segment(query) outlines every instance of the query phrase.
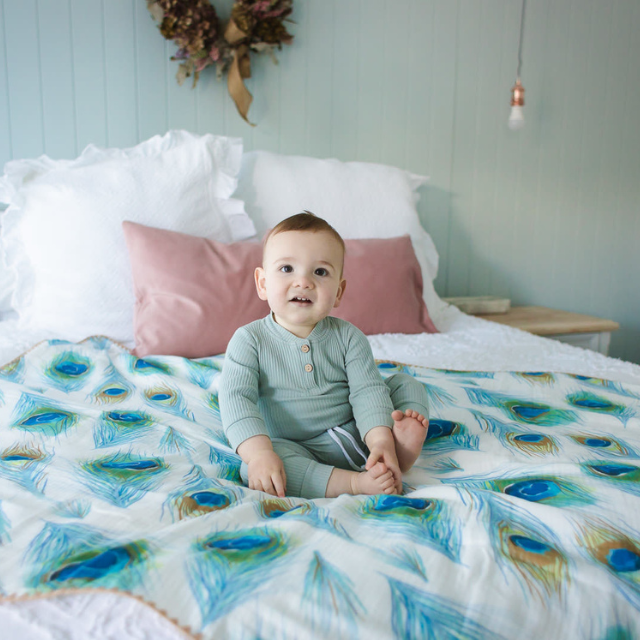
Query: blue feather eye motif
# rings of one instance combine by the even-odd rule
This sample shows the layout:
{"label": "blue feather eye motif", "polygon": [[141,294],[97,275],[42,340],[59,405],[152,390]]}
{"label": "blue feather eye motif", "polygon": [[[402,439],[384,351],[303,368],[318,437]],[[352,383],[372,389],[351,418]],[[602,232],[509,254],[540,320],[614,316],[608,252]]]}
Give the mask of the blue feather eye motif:
{"label": "blue feather eye motif", "polygon": [[144,395],[147,402],[150,406],[168,413],[188,420],[193,421],[193,413],[189,411],[183,396],[180,392],[165,385],[159,385],[145,390]]}
{"label": "blue feather eye motif", "polygon": [[0,453],[0,477],[12,481],[35,494],[43,493],[46,485],[45,470],[51,459],[51,455],[36,447],[16,444]]}
{"label": "blue feather eye motif", "polygon": [[126,399],[133,393],[133,389],[124,376],[118,373],[114,367],[110,365],[105,373],[103,381],[91,394],[94,400],[98,404],[114,404],[122,401]]}
{"label": "blue feather eye motif", "polygon": [[116,453],[116,454],[95,460],[86,461],[81,464],[82,473],[79,478],[96,496],[119,507],[126,507],[142,498],[146,492],[156,489],[169,467],[161,458],[153,457],[144,457],[129,453]]}
{"label": "blue feather eye motif", "polygon": [[209,450],[209,463],[216,466],[216,476],[222,479],[231,481],[237,484],[243,484],[240,476],[241,458],[236,454],[232,454],[210,445]]}
{"label": "blue feather eye motif", "polygon": [[506,437],[507,442],[524,454],[532,456],[540,456],[556,454],[559,450],[555,441],[550,437],[544,434],[532,433],[519,434],[509,433]]}
{"label": "blue feather eye motif", "polygon": [[579,421],[577,414],[573,411],[554,408],[546,404],[516,399],[503,394],[474,388],[464,388],[471,402],[477,405],[498,409],[510,419],[527,425],[548,426],[559,426]]}
{"label": "blue feather eye motif", "polygon": [[122,410],[118,411],[113,410],[102,413],[93,430],[93,437],[96,448],[101,448],[129,443],[147,434],[154,424],[152,418],[143,412]]}
{"label": "blue feather eye motif", "polygon": [[293,500],[285,498],[270,498],[258,500],[255,504],[256,510],[259,517],[272,520],[283,518],[288,521],[293,520],[297,520],[312,526],[317,529],[325,530],[344,538],[350,539],[349,535],[338,521],[330,516],[328,511],[319,507],[312,501],[299,503],[295,503]]}
{"label": "blue feather eye motif", "polygon": [[547,598],[564,594],[569,585],[569,561],[552,529],[534,516],[527,509],[505,500],[501,495],[484,492],[471,492],[472,500],[479,506],[479,516],[483,518],[494,552],[495,559],[503,573],[509,573],[517,578],[524,591],[537,596],[546,605],[550,604]]}
{"label": "blue feather eye motif", "polygon": [[76,425],[80,417],[76,414],[63,409],[61,405],[51,400],[43,401],[39,396],[23,393],[14,409],[11,427],[43,436],[58,436]]}
{"label": "blue feather eye motif", "polygon": [[609,462],[591,462],[580,465],[587,474],[600,479],[608,483],[618,489],[636,495],[640,495],[640,467],[628,464]]}
{"label": "blue feather eye motif", "polygon": [[94,529],[82,525],[68,524],[63,525],[47,522],[38,536],[32,541],[25,558],[27,565],[31,570],[30,587],[38,591],[48,591],[64,588],[76,588],[86,586],[129,590],[141,583],[144,577],[151,554],[150,544],[143,540],[124,543],[113,542],[103,534]]}
{"label": "blue feather eye motif", "polygon": [[187,573],[190,587],[200,607],[203,628],[222,616],[230,613],[236,606],[258,596],[272,585],[282,570],[289,566],[284,557],[291,558],[292,544],[281,532],[264,527],[247,529],[230,532],[220,532],[194,542],[190,550],[190,556],[187,562]]}
{"label": "blue feather eye motif", "polygon": [[83,387],[86,381],[86,377],[92,372],[94,365],[90,359],[72,351],[65,351],[58,356],[45,368],[43,372],[48,381],[57,388],[65,392],[75,391]]}
{"label": "blue feather eye motif", "polygon": [[593,504],[594,498],[589,490],[575,483],[557,477],[540,475],[515,478],[489,478],[485,479],[467,478],[443,479],[442,482],[449,484],[455,482],[458,486],[472,491],[487,490],[507,495],[528,502],[540,503],[558,507],[582,506]]}
{"label": "blue feather eye motif", "polygon": [[603,454],[637,458],[640,457],[634,448],[619,438],[614,438],[608,435],[570,435],[570,438],[580,445]]}
{"label": "blue feather eye motif", "polygon": [[156,359],[142,358],[138,358],[134,356],[128,356],[127,364],[129,372],[133,374],[151,375],[160,374],[170,375],[173,373],[170,367],[165,363],[161,362]]}
{"label": "blue feather eye motif", "polygon": [[580,526],[580,535],[578,542],[583,551],[605,569],[613,580],[616,587],[623,595],[636,609],[640,609],[640,537],[637,532],[631,535],[600,521],[587,521],[584,526]]}
{"label": "blue feather eye motif", "polygon": [[194,466],[186,476],[183,485],[176,490],[170,493],[165,504],[169,509],[173,521],[202,516],[217,511],[226,509],[234,505],[239,499],[238,490],[224,485],[220,482],[206,476],[199,466]]}
{"label": "blue feather eye motif", "polygon": [[620,420],[625,426],[629,419],[635,416],[636,412],[624,405],[615,403],[605,398],[589,392],[580,392],[567,396],[567,402],[576,407],[603,414],[612,416]]}
{"label": "blue feather eye motif", "polygon": [[518,379],[525,381],[533,385],[552,385],[556,381],[556,377],[553,373],[545,372],[512,372],[512,375]]}
{"label": "blue feather eye motif", "polygon": [[461,523],[453,518],[447,503],[440,501],[391,495],[370,496],[372,497],[357,505],[356,514],[368,525],[379,528],[383,535],[398,535],[409,538],[416,544],[428,546],[442,553],[453,561],[459,561],[461,533]]}

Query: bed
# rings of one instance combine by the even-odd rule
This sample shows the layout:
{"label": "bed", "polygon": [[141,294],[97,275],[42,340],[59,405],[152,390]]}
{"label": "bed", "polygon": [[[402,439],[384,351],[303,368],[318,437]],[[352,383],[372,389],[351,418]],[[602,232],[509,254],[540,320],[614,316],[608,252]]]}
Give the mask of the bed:
{"label": "bed", "polygon": [[[0,189],[0,201],[10,204],[2,219],[3,270],[0,339],[0,620],[6,638],[585,638],[640,638],[640,367],[466,315],[442,302],[433,288],[438,252],[418,221],[414,203],[425,179],[395,168],[243,151],[240,140],[172,131],[128,150],[90,148],[74,161],[31,160],[8,163]],[[285,212],[314,209],[353,242],[351,274],[366,284],[352,290],[367,297],[344,312],[366,329],[382,377],[403,370],[425,384],[431,401],[430,427],[421,457],[404,479],[403,496],[346,496],[324,500],[277,499],[241,486],[238,458],[226,443],[220,424],[217,390],[228,332],[245,316],[261,311],[242,303],[249,295],[239,289],[257,249],[256,239]],[[391,258],[394,238],[407,235],[414,250],[408,259]],[[190,287],[205,261],[217,286]],[[371,271],[372,260],[403,285],[395,287]],[[396,295],[402,302],[400,318],[389,313]],[[232,282],[235,296],[226,301],[222,284]]]}

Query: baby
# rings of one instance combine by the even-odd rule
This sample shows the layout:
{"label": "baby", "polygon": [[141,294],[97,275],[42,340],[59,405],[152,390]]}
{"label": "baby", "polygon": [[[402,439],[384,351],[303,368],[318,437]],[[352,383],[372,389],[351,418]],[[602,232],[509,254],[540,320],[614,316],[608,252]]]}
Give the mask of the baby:
{"label": "baby", "polygon": [[265,237],[262,267],[254,270],[258,296],[269,303],[270,315],[238,329],[228,344],[219,395],[222,423],[228,439],[243,461],[240,474],[249,487],[282,497],[286,494],[306,498],[335,497],[342,494],[389,494],[402,492],[401,474],[412,466],[420,454],[428,426],[428,397],[423,385],[407,374],[397,374],[384,381],[378,373],[367,337],[352,324],[329,315],[341,302],[347,283],[342,277],[345,246],[341,237],[326,221],[306,211],[283,220]]}

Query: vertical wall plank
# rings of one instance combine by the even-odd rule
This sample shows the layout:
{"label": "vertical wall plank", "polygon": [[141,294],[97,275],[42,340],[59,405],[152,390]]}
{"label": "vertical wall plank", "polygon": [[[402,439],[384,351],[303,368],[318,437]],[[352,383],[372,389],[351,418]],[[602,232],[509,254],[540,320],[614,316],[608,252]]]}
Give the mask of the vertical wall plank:
{"label": "vertical wall plank", "polygon": [[313,149],[312,155],[319,157],[330,157],[333,137],[331,130],[332,114],[331,108],[332,98],[332,78],[335,65],[340,63],[335,59],[334,44],[334,20],[335,0],[308,0],[309,19],[311,28],[308,34],[308,65],[309,80],[307,84],[307,123],[306,135],[307,149]]}
{"label": "vertical wall plank", "polygon": [[358,84],[358,57],[360,34],[358,27],[360,20],[360,3],[356,0],[336,1],[333,17],[333,45],[332,49],[333,67],[331,94],[331,127],[332,135],[330,156],[345,160],[353,160],[357,154],[357,137],[356,128],[358,120],[357,106]]}
{"label": "vertical wall plank", "polygon": [[484,4],[467,0],[461,0],[458,22],[457,53],[457,73],[455,91],[455,128],[453,142],[453,181],[451,186],[456,196],[452,203],[450,215],[451,228],[449,240],[449,255],[454,257],[455,263],[450,260],[447,284],[447,290],[452,295],[467,295],[469,290],[469,271],[473,244],[466,228],[468,218],[471,214],[471,197],[474,181],[474,164],[477,127],[477,118],[476,114],[478,87],[479,67],[477,52],[483,35],[476,25],[481,23]]}
{"label": "vertical wall plank", "polygon": [[10,102],[8,86],[5,27],[3,0],[0,0],[0,166],[4,166],[6,162],[14,157],[11,133]]}
{"label": "vertical wall plank", "polygon": [[[308,2],[294,2],[291,18],[295,23],[287,26],[288,31],[294,35],[293,44],[283,47],[283,51],[278,56],[281,69],[280,79],[279,140],[279,148],[281,153],[294,155],[304,155],[307,151],[305,138],[307,118],[307,90],[310,80],[308,70],[308,49],[307,45],[309,38],[310,14]],[[259,138],[256,138],[256,144],[259,144]],[[286,131],[286,135],[281,135]]]}
{"label": "vertical wall plank", "polygon": [[135,12],[135,38],[137,98],[137,121],[140,140],[145,140],[158,133],[162,133],[168,129],[167,96],[167,61],[165,54],[164,40],[146,7],[145,3],[136,2],[134,6]]}
{"label": "vertical wall plank", "polygon": [[[430,176],[428,186],[422,189],[423,198],[418,204],[422,222],[431,235],[440,255],[440,262],[435,285],[444,295],[448,276],[449,252],[450,214],[452,199],[452,172],[453,152],[452,137],[454,128],[456,71],[457,65],[457,27],[459,8],[459,0],[435,0],[431,5],[432,14],[430,21],[424,16],[427,37],[431,43],[430,56],[427,60],[431,82],[424,85],[428,98],[429,120],[415,126],[418,132],[427,124],[426,150],[429,163],[423,172]],[[416,132],[410,128],[407,135],[416,138]],[[423,7],[422,0],[416,0],[416,7]],[[420,84],[420,76],[416,73],[416,85]]]}
{"label": "vertical wall plank", "polygon": [[76,132],[78,149],[82,150],[87,144],[92,143],[101,146],[107,146],[108,138],[105,49],[103,29],[104,25],[103,0],[71,0],[71,24],[75,96]]}
{"label": "vertical wall plank", "polygon": [[104,3],[104,30],[105,36],[107,111],[108,129],[108,146],[125,147],[134,145],[139,137],[138,114],[138,107],[136,98],[137,70],[135,63],[134,28],[134,17],[133,0],[109,0]]}
{"label": "vertical wall plank", "polygon": [[51,158],[74,158],[78,152],[75,124],[75,104],[72,49],[70,22],[70,8],[68,2],[57,0],[38,0],[38,31],[40,62],[42,77],[42,100],[44,120],[44,143],[45,151]]}
{"label": "vertical wall plank", "polygon": [[38,156],[44,152],[44,135],[41,82],[41,72],[38,53],[39,49],[37,26],[37,8],[35,0],[24,0],[20,2],[4,2],[5,35],[7,64],[7,80],[12,132],[12,151],[15,157],[20,158]]}
{"label": "vertical wall plank", "polygon": [[386,3],[382,0],[360,0],[360,30],[358,55],[359,59],[359,92],[357,106],[358,117],[357,132],[357,148],[358,160],[373,162],[381,162],[381,140],[384,129],[382,105],[382,100],[385,80],[381,72],[386,54],[385,45],[385,29]]}

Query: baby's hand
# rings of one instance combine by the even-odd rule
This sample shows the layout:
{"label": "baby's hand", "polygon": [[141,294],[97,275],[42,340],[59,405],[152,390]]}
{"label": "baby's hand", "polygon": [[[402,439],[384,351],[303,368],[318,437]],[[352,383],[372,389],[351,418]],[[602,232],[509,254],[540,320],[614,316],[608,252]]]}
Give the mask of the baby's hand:
{"label": "baby's hand", "polygon": [[365,438],[365,441],[370,451],[365,467],[368,471],[379,461],[384,463],[393,474],[395,487],[397,493],[402,494],[402,476],[399,465],[395,448],[395,444],[391,430],[387,427],[376,427],[368,432]]}
{"label": "baby's hand", "polygon": [[285,497],[286,479],[283,463],[279,456],[273,450],[263,450],[255,453],[247,463],[248,469],[248,485],[250,489],[259,490],[278,497]]}

